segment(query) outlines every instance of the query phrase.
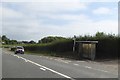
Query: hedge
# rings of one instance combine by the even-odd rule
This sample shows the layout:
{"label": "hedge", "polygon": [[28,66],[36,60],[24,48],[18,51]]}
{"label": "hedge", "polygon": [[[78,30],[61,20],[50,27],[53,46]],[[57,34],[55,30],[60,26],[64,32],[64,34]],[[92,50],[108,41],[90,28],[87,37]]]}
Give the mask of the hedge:
{"label": "hedge", "polygon": [[[47,52],[51,52],[49,53],[54,52],[58,52],[57,54],[61,55],[65,55],[66,52],[70,52],[71,53],[67,55],[72,55],[73,44],[73,40],[71,39],[68,40],[65,40],[53,42],[52,43],[42,44],[29,45],[25,46],[24,47],[26,51],[34,51],[43,52],[41,51]],[[91,40],[92,41],[97,40],[98,42],[97,46],[96,47],[96,57],[99,58],[117,58],[118,56],[118,41],[120,41],[120,38],[106,38],[108,37],[100,39],[95,39],[94,37],[90,39],[87,41]],[[76,47],[76,53],[77,51],[77,45]]]}

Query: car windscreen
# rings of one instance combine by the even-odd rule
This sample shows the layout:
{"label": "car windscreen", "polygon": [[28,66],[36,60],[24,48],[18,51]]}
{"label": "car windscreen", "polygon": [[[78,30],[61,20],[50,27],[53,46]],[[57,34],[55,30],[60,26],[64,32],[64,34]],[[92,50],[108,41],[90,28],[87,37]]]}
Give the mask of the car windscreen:
{"label": "car windscreen", "polygon": [[17,47],[17,49],[23,49],[23,47]]}

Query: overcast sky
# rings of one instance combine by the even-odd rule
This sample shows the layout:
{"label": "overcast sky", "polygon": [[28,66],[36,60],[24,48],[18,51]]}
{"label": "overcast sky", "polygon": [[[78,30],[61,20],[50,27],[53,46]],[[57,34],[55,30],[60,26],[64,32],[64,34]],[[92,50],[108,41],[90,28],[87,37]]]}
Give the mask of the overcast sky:
{"label": "overcast sky", "polygon": [[40,1],[42,2],[7,2],[7,1],[2,3],[2,5],[0,8],[0,17],[2,16],[0,23],[0,25],[2,20],[2,34],[3,34],[7,35],[10,39],[25,40],[34,40],[36,41],[44,37],[49,36],[55,36],[72,37],[75,35],[77,36],[86,34],[93,35],[97,32],[99,31],[101,32],[118,34],[118,2],[82,2],[78,0],[68,1],[70,0],[59,0],[61,1],[55,0],[50,0],[52,1],[45,0]]}

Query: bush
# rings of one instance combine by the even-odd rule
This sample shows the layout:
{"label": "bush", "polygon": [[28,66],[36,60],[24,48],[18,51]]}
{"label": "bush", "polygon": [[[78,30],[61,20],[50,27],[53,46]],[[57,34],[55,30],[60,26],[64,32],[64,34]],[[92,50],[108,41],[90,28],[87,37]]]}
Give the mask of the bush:
{"label": "bush", "polygon": [[[109,35],[111,34],[105,35],[107,34],[103,33],[98,32],[95,36],[90,36],[88,35],[77,37],[76,40],[81,41],[98,41],[98,43],[96,47],[96,54],[97,58],[117,58],[118,56],[118,41],[120,41],[120,38],[114,35]],[[56,54],[62,55],[66,55],[66,51],[67,52],[71,53],[67,55],[72,55],[73,42],[72,38],[68,38],[70,39],[58,40],[57,40],[53,42],[49,43],[46,43],[42,44],[44,43],[28,45],[24,46],[25,50],[30,51],[45,52],[53,53],[56,52]],[[80,45],[76,44],[76,53],[78,50],[78,46]]]}
{"label": "bush", "polygon": [[72,40],[58,40],[60,41],[51,42],[53,43],[40,44],[30,45],[24,46],[25,50],[30,51],[40,51],[43,52],[41,51],[54,52],[66,52],[70,51],[68,52],[72,51],[72,45],[73,47]]}
{"label": "bush", "polygon": [[111,39],[105,38],[107,39],[97,40],[100,42],[97,44],[97,48],[96,53],[97,51],[97,57],[100,58],[117,58],[118,56],[118,39]]}
{"label": "bush", "polygon": [[14,51],[15,51],[15,49],[17,48],[13,47],[9,50]]}

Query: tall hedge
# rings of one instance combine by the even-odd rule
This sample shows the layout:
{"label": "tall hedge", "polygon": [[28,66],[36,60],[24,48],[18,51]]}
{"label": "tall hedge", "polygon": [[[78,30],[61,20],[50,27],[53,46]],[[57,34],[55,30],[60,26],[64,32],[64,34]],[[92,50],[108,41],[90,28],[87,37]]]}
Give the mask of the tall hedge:
{"label": "tall hedge", "polygon": [[101,39],[103,40],[98,40],[99,42],[97,45],[97,49],[96,47],[97,51],[96,49],[97,55],[97,57],[100,58],[107,58],[105,57],[110,58],[117,58],[118,56],[118,39]]}
{"label": "tall hedge", "polygon": [[[76,38],[76,40],[81,41],[98,41],[98,43],[96,47],[96,57],[99,58],[117,58],[118,56],[118,43],[119,45],[118,41],[120,41],[120,38],[116,36],[112,35],[107,35],[103,33],[98,33],[94,36],[81,36]],[[41,51],[48,52],[60,52],[56,54],[65,55],[62,53],[69,52],[71,53],[67,55],[73,55],[71,54],[72,52],[73,46],[73,42],[72,38],[70,39],[62,40],[58,40],[50,43],[38,44],[32,45],[34,44],[25,46],[24,45],[25,49],[25,50],[30,51],[34,51],[43,52]],[[77,51],[78,43],[77,45],[76,43],[76,53]]]}
{"label": "tall hedge", "polygon": [[61,41],[56,41],[51,43],[41,44],[30,45],[24,46],[25,50],[30,51],[39,51],[43,52],[41,51],[52,52],[68,52],[72,51],[73,41],[71,40],[59,40]]}
{"label": "tall hedge", "polygon": [[97,33],[100,35],[98,36],[99,35],[95,36],[88,36],[90,35],[82,37],[78,37],[77,40],[86,41],[98,41],[98,44],[96,46],[96,57],[99,58],[118,58],[118,46],[120,39],[119,37],[109,34],[107,35],[103,33]]}

